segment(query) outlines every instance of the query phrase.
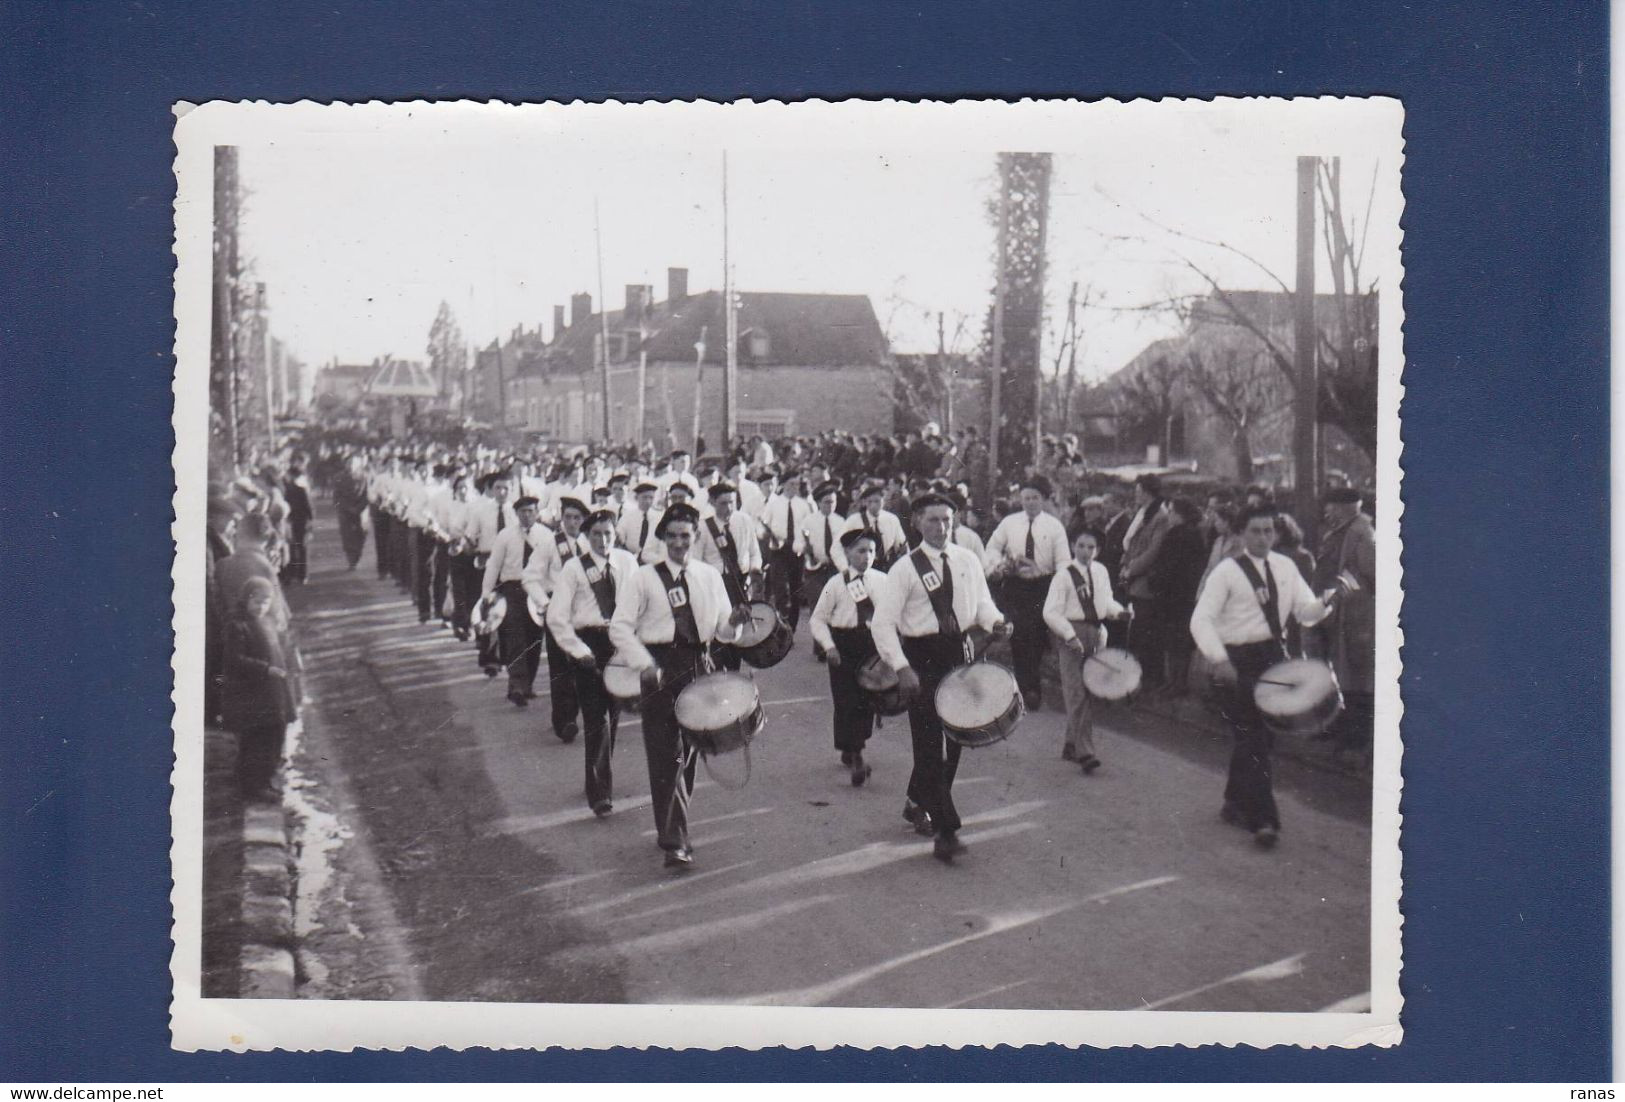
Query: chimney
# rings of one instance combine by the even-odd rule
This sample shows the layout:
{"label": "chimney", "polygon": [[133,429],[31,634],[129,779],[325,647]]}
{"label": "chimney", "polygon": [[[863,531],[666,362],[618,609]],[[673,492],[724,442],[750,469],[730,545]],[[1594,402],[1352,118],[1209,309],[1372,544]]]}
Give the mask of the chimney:
{"label": "chimney", "polygon": [[688,296],[688,269],[681,267],[668,267],[668,293],[667,298],[669,303],[676,304],[683,302]]}
{"label": "chimney", "polygon": [[555,305],[553,308],[553,334],[554,340],[557,340],[562,333],[566,326],[565,319],[565,307],[561,305]]}
{"label": "chimney", "polygon": [[579,293],[571,296],[570,308],[571,312],[570,323],[572,327],[579,323],[586,321],[592,314],[592,297],[590,293]]}
{"label": "chimney", "polygon": [[626,284],[625,289],[625,304],[623,316],[623,324],[629,327],[637,325],[642,319],[646,305],[645,294],[645,287],[640,284]]}

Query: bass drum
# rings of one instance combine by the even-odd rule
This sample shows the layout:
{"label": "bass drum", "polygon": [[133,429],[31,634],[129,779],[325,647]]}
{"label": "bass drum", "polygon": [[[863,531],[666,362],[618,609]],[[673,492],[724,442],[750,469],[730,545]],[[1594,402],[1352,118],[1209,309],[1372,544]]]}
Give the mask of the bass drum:
{"label": "bass drum", "polygon": [[872,710],[881,716],[897,716],[907,711],[910,703],[901,687],[896,672],[877,655],[873,655],[860,666],[854,676],[860,688],[864,690]]}
{"label": "bass drum", "polygon": [[1343,708],[1344,702],[1333,670],[1322,662],[1309,659],[1294,659],[1279,663],[1267,669],[1254,688],[1254,701],[1270,730],[1281,736],[1308,737],[1322,733],[1329,728]]}
{"label": "bass drum", "polygon": [[1004,666],[983,660],[956,668],[943,677],[936,690],[935,701],[937,712],[947,735],[962,746],[973,748],[990,745],[1008,737],[1025,713],[1025,705],[1013,673]]}
{"label": "bass drum", "polygon": [[707,756],[722,755],[745,747],[763,727],[765,721],[756,686],[750,677],[740,673],[720,672],[699,677],[682,689],[675,702],[674,715],[679,728],[691,744]]}
{"label": "bass drum", "polygon": [[776,665],[790,652],[793,644],[793,630],[772,605],[759,601],[751,601],[744,605],[750,615],[750,620],[740,626],[739,635],[732,645],[737,649],[743,663],[757,669],[766,669]]}

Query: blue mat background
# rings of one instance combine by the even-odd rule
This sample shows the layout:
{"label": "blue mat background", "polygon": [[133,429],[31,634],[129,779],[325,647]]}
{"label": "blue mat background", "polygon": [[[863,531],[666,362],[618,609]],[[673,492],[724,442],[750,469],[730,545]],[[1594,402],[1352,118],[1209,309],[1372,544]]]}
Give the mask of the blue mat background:
{"label": "blue mat background", "polygon": [[[0,604],[6,624],[0,692],[0,1081],[549,1079],[1511,1079],[1599,1081],[1609,1076],[1608,729],[1607,5],[1239,3],[891,3],[878,0],[566,3],[10,2],[0,5]],[[1405,1044],[1391,1051],[1013,1051],[178,1055],[168,1050],[170,675],[171,104],[176,100],[437,98],[574,99],[1290,95],[1395,94],[1407,107],[1405,510]]]}

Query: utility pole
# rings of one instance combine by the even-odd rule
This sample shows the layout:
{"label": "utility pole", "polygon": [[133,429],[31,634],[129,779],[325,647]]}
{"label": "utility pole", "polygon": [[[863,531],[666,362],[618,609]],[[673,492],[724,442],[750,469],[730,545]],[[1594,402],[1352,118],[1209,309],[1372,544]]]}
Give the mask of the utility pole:
{"label": "utility pole", "polygon": [[946,359],[944,325],[944,313],[938,310],[937,317],[938,345],[938,372],[943,381],[945,393],[944,420],[944,436],[950,438],[953,431],[954,401],[954,379],[948,368]]}
{"label": "utility pole", "polygon": [[1294,303],[1294,360],[1296,388],[1294,407],[1294,461],[1296,518],[1304,529],[1312,547],[1318,526],[1319,460],[1318,431],[1318,396],[1319,383],[1315,305],[1315,234],[1317,157],[1303,156],[1297,157],[1297,267]]}
{"label": "utility pole", "polygon": [[727,154],[724,150],[722,164],[723,258],[725,329],[726,344],[724,367],[722,448],[725,454],[730,447],[737,430],[737,353],[738,337],[732,268],[730,259]]}
{"label": "utility pole", "polygon": [[238,207],[237,148],[217,145],[213,151],[214,166],[213,197],[213,288],[211,344],[211,402],[221,416],[221,453],[233,466],[240,468],[243,460],[238,389],[237,321],[239,312],[237,299],[238,257],[237,211]]}
{"label": "utility pole", "polygon": [[600,341],[602,352],[602,374],[601,385],[603,438],[606,443],[612,441],[611,420],[611,400],[607,314],[607,302],[604,291],[601,234],[598,200],[595,196],[594,208],[600,326]]}
{"label": "utility pole", "polygon": [[707,343],[708,326],[703,326],[699,339],[695,346],[696,354],[696,368],[691,437],[691,448],[698,452],[698,442],[700,433],[703,398],[703,384]]}
{"label": "utility pole", "polygon": [[1068,369],[1062,397],[1060,413],[1060,431],[1063,435],[1071,428],[1072,402],[1076,379],[1076,358],[1077,346],[1076,313],[1078,284],[1074,280],[1070,287],[1063,340],[1067,342],[1068,352]]}
{"label": "utility pole", "polygon": [[986,485],[983,491],[983,508],[991,508],[993,497],[993,481],[1000,468],[1001,391],[1003,364],[1004,324],[1008,253],[1009,187],[1007,174],[1001,172],[998,207],[996,284],[993,314],[990,378],[990,427]]}
{"label": "utility pole", "polygon": [[647,312],[651,304],[645,301],[639,324],[639,355],[636,382],[636,396],[634,418],[636,447],[641,448],[647,436],[646,415],[646,394],[648,357],[647,346],[650,334],[647,322]]}

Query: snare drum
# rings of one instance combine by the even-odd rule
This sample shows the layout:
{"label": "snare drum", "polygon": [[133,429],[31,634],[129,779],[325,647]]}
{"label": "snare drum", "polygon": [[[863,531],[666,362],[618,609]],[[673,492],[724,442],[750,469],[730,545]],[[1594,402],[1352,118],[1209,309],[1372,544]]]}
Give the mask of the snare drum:
{"label": "snare drum", "polygon": [[1342,709],[1344,702],[1333,670],[1322,662],[1309,659],[1293,659],[1270,666],[1261,677],[1254,689],[1254,700],[1268,728],[1279,735],[1301,737],[1313,736],[1327,730]]}
{"label": "snare drum", "polygon": [[612,659],[604,668],[602,672],[603,683],[607,692],[624,706],[636,705],[642,698],[642,681],[640,673],[624,663]]}
{"label": "snare drum", "polygon": [[1085,687],[1091,696],[1108,701],[1119,701],[1129,696],[1139,688],[1142,675],[1140,663],[1132,654],[1119,648],[1103,647],[1087,657],[1084,664],[1083,677]]}
{"label": "snare drum", "polygon": [[499,594],[493,594],[476,604],[471,616],[471,625],[478,636],[485,636],[494,633],[501,625],[507,613],[507,600]]}
{"label": "snare drum", "polygon": [[764,726],[764,717],[755,683],[747,675],[730,672],[720,672],[699,677],[682,689],[675,702],[674,715],[679,728],[692,745],[708,756],[724,754],[745,747]]}
{"label": "snare drum", "polygon": [[871,710],[882,716],[893,716],[902,714],[908,710],[909,702],[901,687],[896,672],[877,655],[873,655],[858,668],[854,676],[857,683],[867,696]]}
{"label": "snare drum", "polygon": [[766,669],[778,664],[789,652],[793,644],[793,631],[771,604],[752,600],[744,605],[750,615],[750,620],[740,626],[738,636],[732,645],[739,651],[740,657],[746,664],[758,669]]}
{"label": "snare drum", "polygon": [[936,710],[948,737],[965,747],[981,747],[1006,739],[1025,713],[1025,705],[1013,674],[1004,666],[989,661],[977,661],[953,670],[943,677],[935,693]]}

